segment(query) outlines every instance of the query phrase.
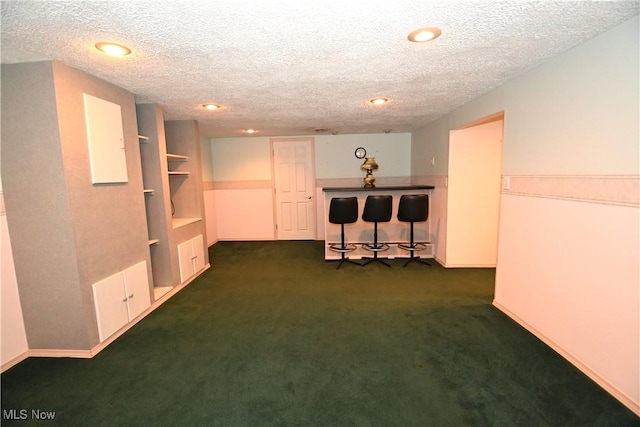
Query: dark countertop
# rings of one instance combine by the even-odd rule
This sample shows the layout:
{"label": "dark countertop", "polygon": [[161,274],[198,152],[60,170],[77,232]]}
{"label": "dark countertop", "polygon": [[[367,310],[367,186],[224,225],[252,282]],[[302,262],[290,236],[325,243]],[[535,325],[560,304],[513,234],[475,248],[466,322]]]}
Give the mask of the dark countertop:
{"label": "dark countertop", "polygon": [[373,188],[355,187],[323,187],[323,192],[340,192],[363,191],[392,191],[415,190],[430,190],[435,188],[434,186],[422,185],[397,185],[393,186],[377,186]]}

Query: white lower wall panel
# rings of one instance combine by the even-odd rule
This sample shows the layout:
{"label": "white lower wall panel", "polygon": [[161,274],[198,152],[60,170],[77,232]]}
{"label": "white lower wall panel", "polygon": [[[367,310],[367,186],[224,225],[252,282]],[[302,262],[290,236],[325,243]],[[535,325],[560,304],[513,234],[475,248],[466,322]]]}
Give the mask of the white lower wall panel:
{"label": "white lower wall panel", "polygon": [[207,240],[207,246],[211,246],[219,240],[218,235],[217,217],[215,197],[215,191],[211,190],[203,191],[203,196],[205,212],[205,220]]}
{"label": "white lower wall panel", "polygon": [[28,346],[17,282],[13,260],[6,217],[3,211],[2,193],[0,192],[0,246],[1,263],[0,292],[1,290],[0,301],[1,305],[0,310],[0,343],[1,363],[3,366],[18,357],[25,355],[28,350]]}
{"label": "white lower wall panel", "polygon": [[447,236],[446,232],[447,228],[447,207],[448,193],[447,188],[440,187],[436,187],[432,192],[430,216],[432,237],[432,243],[434,244],[435,250],[434,258],[443,265],[446,265],[446,242]]}
{"label": "white lower wall panel", "polygon": [[217,224],[217,233],[220,240],[271,240],[275,239],[274,227],[273,189],[233,189],[215,190],[215,197]]}
{"label": "white lower wall panel", "polygon": [[495,297],[495,303],[544,336],[545,340],[553,343],[588,374],[606,384],[620,400],[637,411],[640,406],[640,216],[638,208],[524,196],[502,195],[501,200],[501,215]]}

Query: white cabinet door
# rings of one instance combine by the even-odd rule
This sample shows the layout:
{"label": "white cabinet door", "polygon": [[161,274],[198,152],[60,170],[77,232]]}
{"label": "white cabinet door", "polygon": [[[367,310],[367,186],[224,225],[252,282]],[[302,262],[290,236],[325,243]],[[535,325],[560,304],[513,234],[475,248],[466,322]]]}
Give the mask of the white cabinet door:
{"label": "white cabinet door", "polygon": [[84,98],[85,118],[86,127],[89,150],[90,164],[93,184],[102,183],[123,183],[128,181],[121,109],[121,106],[87,94],[83,94]]}
{"label": "white cabinet door", "polygon": [[93,292],[100,342],[103,341],[125,325],[128,321],[128,317],[127,298],[124,292],[124,278],[122,273],[118,273],[93,284]]}
{"label": "white cabinet door", "polygon": [[125,294],[127,298],[128,307],[129,321],[133,320],[143,312],[151,305],[148,276],[147,271],[147,266],[145,260],[125,270],[124,274]]}
{"label": "white cabinet door", "polygon": [[193,273],[193,260],[192,262],[193,255],[192,244],[191,239],[178,245],[179,266],[180,274],[180,280],[183,284]]}
{"label": "white cabinet door", "polygon": [[184,283],[195,274],[204,268],[204,244],[203,235],[199,235],[178,245],[179,266],[181,283]]}
{"label": "white cabinet door", "polygon": [[100,281],[92,285],[100,342],[102,342],[138,316],[150,306],[150,296],[146,260],[137,264]]}
{"label": "white cabinet door", "polygon": [[198,235],[192,239],[193,252],[194,256],[194,267],[193,274],[197,273],[203,269],[205,265],[204,248],[204,240],[203,235]]}

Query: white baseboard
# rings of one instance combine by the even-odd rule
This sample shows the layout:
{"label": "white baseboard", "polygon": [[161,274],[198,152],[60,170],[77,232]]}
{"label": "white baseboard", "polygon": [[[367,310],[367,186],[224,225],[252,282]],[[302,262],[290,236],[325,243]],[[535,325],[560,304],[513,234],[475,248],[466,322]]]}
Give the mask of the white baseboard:
{"label": "white baseboard", "polygon": [[496,264],[447,264],[443,266],[446,268],[496,268]]}
{"label": "white baseboard", "polygon": [[624,405],[637,415],[640,416],[640,402],[636,402],[624,393],[618,389],[586,365],[565,350],[534,327],[523,320],[498,302],[494,300],[493,305],[520,325],[526,329],[563,357]]}
{"label": "white baseboard", "polygon": [[92,358],[121,336],[145,317],[189,284],[198,277],[205,271],[210,268],[210,264],[206,264],[203,269],[184,283],[174,287],[172,290],[166,293],[160,298],[152,303],[150,307],[133,320],[124,326],[102,342],[92,348],[87,350],[67,349],[30,349],[18,356],[2,364],[0,368],[2,372],[16,365],[29,357],[56,357],[79,358]]}
{"label": "white baseboard", "polygon": [[19,355],[3,363],[0,367],[0,373],[1,373],[7,370],[25,360],[29,357],[29,351],[27,350]]}

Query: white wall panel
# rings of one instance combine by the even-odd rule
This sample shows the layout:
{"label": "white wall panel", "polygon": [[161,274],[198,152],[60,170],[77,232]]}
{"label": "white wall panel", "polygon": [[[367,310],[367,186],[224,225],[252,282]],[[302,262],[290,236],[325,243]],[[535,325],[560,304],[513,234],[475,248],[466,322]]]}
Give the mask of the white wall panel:
{"label": "white wall panel", "polygon": [[515,317],[588,373],[594,374],[596,380],[627,401],[640,402],[640,217],[638,208],[533,197],[503,196],[501,202],[501,218],[495,298],[495,303]]}
{"label": "white wall panel", "polygon": [[273,191],[270,189],[226,189],[224,190],[215,190],[217,225],[217,233],[220,240],[274,240]]}
{"label": "white wall panel", "polygon": [[0,298],[1,307],[0,308],[0,324],[1,328],[0,333],[0,339],[1,363],[3,367],[13,359],[25,356],[28,350],[28,346],[23,318],[23,314],[19,297],[17,281],[14,266],[9,234],[6,217],[4,213],[4,204],[2,198],[2,194],[0,191],[0,244],[1,266],[0,289],[1,293]]}
{"label": "white wall panel", "polygon": [[219,240],[218,235],[217,217],[216,206],[215,191],[211,190],[202,192],[205,194],[203,196],[205,208],[205,219],[207,240],[207,246],[211,246]]}

